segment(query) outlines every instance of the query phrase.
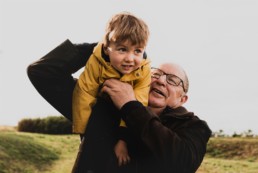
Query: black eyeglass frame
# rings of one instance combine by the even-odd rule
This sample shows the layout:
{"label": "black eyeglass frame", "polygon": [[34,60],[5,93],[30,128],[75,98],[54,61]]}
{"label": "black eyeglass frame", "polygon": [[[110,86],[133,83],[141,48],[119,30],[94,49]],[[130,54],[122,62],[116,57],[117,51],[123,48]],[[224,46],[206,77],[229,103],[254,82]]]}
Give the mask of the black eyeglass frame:
{"label": "black eyeglass frame", "polygon": [[[184,92],[186,92],[186,90],[184,86],[184,81],[179,77],[173,74],[169,74],[164,72],[164,71],[160,69],[155,67],[151,67],[151,70],[158,70],[163,73],[157,78],[158,77],[153,77],[153,74],[151,74],[151,77],[158,79],[162,76],[165,75],[166,76],[166,80],[168,84],[175,86],[179,86],[182,82],[182,85],[181,85],[183,89]],[[172,76],[178,78],[180,81],[177,85],[175,81],[174,83],[169,82],[168,77],[168,76]]]}

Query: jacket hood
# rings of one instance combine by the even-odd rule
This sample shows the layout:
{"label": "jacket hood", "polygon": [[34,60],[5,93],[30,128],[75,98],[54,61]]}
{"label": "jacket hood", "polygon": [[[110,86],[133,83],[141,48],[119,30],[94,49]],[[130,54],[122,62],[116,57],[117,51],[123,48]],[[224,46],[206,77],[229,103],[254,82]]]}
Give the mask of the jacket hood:
{"label": "jacket hood", "polygon": [[[93,53],[98,59],[101,64],[102,64],[107,68],[109,68],[111,66],[109,61],[108,63],[105,59],[104,57],[103,59],[102,49],[103,51],[102,47],[103,49],[103,43],[98,43],[96,47],[94,48]],[[150,63],[150,60],[147,58],[146,58],[142,60],[141,65],[142,66],[146,65],[146,64]]]}

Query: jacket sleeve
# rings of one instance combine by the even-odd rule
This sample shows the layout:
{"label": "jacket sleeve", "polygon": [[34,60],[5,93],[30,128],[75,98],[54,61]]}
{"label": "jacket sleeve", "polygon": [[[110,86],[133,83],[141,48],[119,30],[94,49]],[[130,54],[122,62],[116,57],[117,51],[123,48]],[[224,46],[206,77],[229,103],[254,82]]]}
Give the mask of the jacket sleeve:
{"label": "jacket sleeve", "polygon": [[137,81],[137,82],[134,87],[134,92],[137,100],[143,104],[145,106],[149,105],[148,104],[148,99],[150,86],[151,78],[151,73],[150,62],[142,67],[143,73],[143,75],[141,79]]}
{"label": "jacket sleeve", "polygon": [[160,166],[168,172],[178,172],[185,173],[195,172],[200,165],[202,161],[206,151],[206,146],[210,136],[211,132],[209,128],[205,122],[197,118],[187,125],[179,128],[172,129],[165,125],[160,121],[160,118],[153,114],[149,109],[145,107],[140,103],[136,101],[132,101],[125,104],[120,111],[128,127],[129,128],[133,129],[134,133],[137,137],[141,141],[150,154],[158,161]]}
{"label": "jacket sleeve", "polygon": [[91,44],[87,43],[79,44],[75,44],[71,43],[71,41],[67,39],[48,53],[41,58],[34,62],[30,64],[27,68],[27,74],[31,82],[35,88],[43,98],[47,101],[58,111],[68,119],[72,121],[72,95],[75,84],[75,80],[71,74],[77,71],[85,65],[88,59],[91,54],[96,43]]}
{"label": "jacket sleeve", "polygon": [[98,78],[99,74],[99,67],[97,59],[92,55],[88,61],[85,67],[85,69],[80,76],[73,92],[72,112],[73,118],[73,132],[76,133],[80,134],[84,134],[90,115],[92,111],[92,108],[96,101],[96,97],[98,92],[99,86]]}

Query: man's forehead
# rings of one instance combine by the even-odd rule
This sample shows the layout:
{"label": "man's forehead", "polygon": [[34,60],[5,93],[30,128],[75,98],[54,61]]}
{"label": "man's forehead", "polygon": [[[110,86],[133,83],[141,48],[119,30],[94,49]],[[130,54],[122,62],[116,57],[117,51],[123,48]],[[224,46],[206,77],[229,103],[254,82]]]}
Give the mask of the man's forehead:
{"label": "man's forehead", "polygon": [[173,74],[181,78],[183,78],[183,70],[179,65],[170,63],[168,63],[160,65],[159,69],[160,69],[166,73],[169,74]]}

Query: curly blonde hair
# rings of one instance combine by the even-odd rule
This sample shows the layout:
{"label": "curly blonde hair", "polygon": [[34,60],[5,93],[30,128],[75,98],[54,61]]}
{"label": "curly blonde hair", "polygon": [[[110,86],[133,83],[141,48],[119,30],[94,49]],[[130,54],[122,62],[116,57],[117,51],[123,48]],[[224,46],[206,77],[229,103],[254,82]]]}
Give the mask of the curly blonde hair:
{"label": "curly blonde hair", "polygon": [[109,46],[110,42],[121,43],[121,42],[130,41],[132,45],[138,45],[144,47],[146,46],[148,41],[149,35],[149,30],[147,24],[141,19],[128,12],[123,12],[117,14],[113,16],[107,24],[104,39],[104,45]]}

